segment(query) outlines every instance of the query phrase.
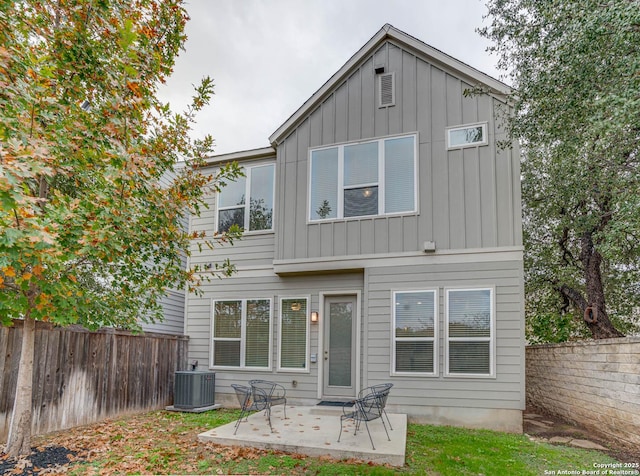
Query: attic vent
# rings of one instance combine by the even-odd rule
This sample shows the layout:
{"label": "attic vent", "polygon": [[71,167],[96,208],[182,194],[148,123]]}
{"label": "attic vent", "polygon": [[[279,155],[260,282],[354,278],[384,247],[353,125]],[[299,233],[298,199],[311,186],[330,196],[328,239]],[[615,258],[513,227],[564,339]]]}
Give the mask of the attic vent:
{"label": "attic vent", "polygon": [[395,75],[392,71],[392,73],[383,74],[378,76],[379,80],[379,108],[387,107],[395,105]]}

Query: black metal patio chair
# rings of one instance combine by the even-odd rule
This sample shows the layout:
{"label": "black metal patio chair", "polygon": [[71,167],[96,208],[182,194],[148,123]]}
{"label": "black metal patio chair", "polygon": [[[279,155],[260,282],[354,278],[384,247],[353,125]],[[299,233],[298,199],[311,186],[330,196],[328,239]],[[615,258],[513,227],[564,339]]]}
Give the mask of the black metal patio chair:
{"label": "black metal patio chair", "polygon": [[391,430],[393,430],[392,426],[387,413],[386,412],[386,405],[390,390],[393,386],[393,383],[382,383],[384,384],[379,384],[363,389],[360,393],[359,398],[363,398],[366,394],[373,393],[377,394],[380,401],[380,408],[381,412],[386,418],[388,423]]}
{"label": "black metal patio chair", "polygon": [[[344,420],[353,419],[355,423],[354,437],[360,428],[360,424],[364,422],[368,434],[374,450],[375,446],[368,426],[368,422],[373,420],[380,419],[389,441],[391,441],[382,414],[380,394],[372,392],[365,396],[354,401],[346,403],[343,407],[343,415],[340,416],[340,433],[337,441],[340,442]],[[353,404],[353,411],[346,411],[347,407],[351,407]],[[385,392],[388,394],[388,390]]]}
{"label": "black metal patio chair", "polygon": [[240,416],[235,425],[234,435],[235,435],[239,426],[243,419],[248,417],[251,412],[264,410],[271,430],[273,433],[270,417],[270,405],[266,393],[261,389],[249,387],[237,384],[233,384],[231,385],[234,390],[241,408]]}
{"label": "black metal patio chair", "polygon": [[284,419],[287,419],[286,414],[286,389],[281,385],[272,381],[262,380],[252,380],[248,382],[252,388],[261,390],[266,394],[270,407],[277,405],[283,405]]}

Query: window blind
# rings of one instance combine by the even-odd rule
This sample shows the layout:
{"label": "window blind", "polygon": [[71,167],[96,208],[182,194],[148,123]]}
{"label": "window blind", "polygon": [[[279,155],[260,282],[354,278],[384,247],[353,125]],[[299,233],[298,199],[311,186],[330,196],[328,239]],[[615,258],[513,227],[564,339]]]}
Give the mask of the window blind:
{"label": "window blind", "polygon": [[296,298],[294,299],[285,299],[281,300],[281,316],[280,367],[291,369],[306,369],[307,346],[307,298]]}

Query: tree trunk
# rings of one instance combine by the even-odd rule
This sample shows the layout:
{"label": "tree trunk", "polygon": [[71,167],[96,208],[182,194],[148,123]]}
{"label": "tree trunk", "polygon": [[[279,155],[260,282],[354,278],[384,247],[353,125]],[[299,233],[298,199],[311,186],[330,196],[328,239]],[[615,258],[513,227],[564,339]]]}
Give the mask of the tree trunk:
{"label": "tree trunk", "polygon": [[593,241],[592,233],[585,233],[581,240],[581,246],[582,248],[580,257],[583,264],[585,277],[587,305],[591,308],[590,315],[586,315],[586,309],[583,309],[584,321],[589,328],[594,339],[603,339],[617,337],[623,337],[624,335],[614,327],[610,320],[606,311],[604,288],[600,269],[602,261],[602,257],[595,247]]}
{"label": "tree trunk", "polygon": [[31,451],[32,398],[35,331],[35,320],[26,315],[24,320],[21,350],[15,397],[12,416],[10,424],[6,451],[8,455],[14,458],[23,455],[28,455]]}
{"label": "tree trunk", "polygon": [[560,286],[559,291],[576,305],[582,313],[584,323],[589,329],[594,339],[603,339],[619,337],[624,337],[624,334],[617,330],[611,322],[606,311],[604,288],[600,268],[603,258],[594,246],[592,233],[585,233],[581,239],[581,248],[580,259],[583,265],[586,288],[586,298],[579,292],[565,285]]}

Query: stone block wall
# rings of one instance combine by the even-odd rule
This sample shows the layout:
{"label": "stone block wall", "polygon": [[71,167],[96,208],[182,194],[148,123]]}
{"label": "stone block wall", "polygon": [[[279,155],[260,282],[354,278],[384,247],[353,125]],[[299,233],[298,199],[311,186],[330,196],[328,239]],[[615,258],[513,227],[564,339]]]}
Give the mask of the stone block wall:
{"label": "stone block wall", "polygon": [[527,403],[598,433],[603,436],[636,447],[640,446],[640,337],[628,337],[617,339],[531,346],[526,348],[526,385]]}

